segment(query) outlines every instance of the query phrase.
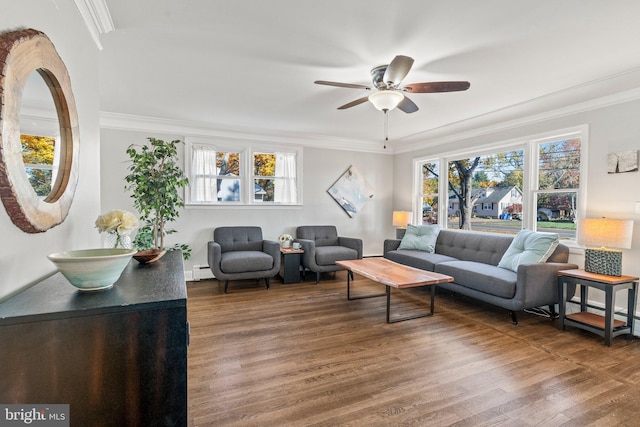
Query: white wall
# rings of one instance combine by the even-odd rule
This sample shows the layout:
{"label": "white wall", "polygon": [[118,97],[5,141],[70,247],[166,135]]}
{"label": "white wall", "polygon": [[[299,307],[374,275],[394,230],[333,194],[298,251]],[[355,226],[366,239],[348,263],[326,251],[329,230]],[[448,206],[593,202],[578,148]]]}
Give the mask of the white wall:
{"label": "white wall", "polygon": [[[335,224],[340,235],[363,238],[364,255],[381,255],[383,240],[394,236],[394,230],[391,224],[392,208],[392,156],[385,154],[376,154],[305,147],[303,151],[303,207],[217,207],[203,208],[188,207],[183,210],[179,219],[173,226],[179,232],[169,237],[169,245],[176,243],[188,243],[192,249],[192,256],[184,265],[188,274],[193,265],[207,265],[207,242],[212,240],[214,228],[221,226],[246,225],[262,226],[264,238],[275,240],[283,233],[295,234],[296,225]],[[130,144],[145,144],[147,136],[166,140],[185,139],[183,135],[155,134],[102,128],[100,156],[103,174],[101,184],[102,210],[125,209],[135,212],[130,194],[124,191],[124,178],[127,174],[127,156],[125,150]],[[354,218],[350,218],[326,191],[349,166],[354,166],[364,177],[374,191],[374,196]],[[184,150],[183,145],[180,154],[182,159]]]}
{"label": "white wall", "polygon": [[[585,124],[589,125],[588,163],[586,213],[587,217],[604,217],[634,220],[633,248],[623,251],[623,274],[640,276],[640,265],[637,261],[640,257],[640,215],[634,213],[634,201],[640,201],[640,172],[617,174],[607,174],[607,153],[631,150],[640,150],[640,126],[638,126],[638,114],[640,110],[640,101],[633,101],[538,122],[532,124],[512,127],[506,130],[489,133],[473,138],[463,139],[429,148],[396,155],[394,159],[394,205],[411,206],[412,196],[411,192],[405,190],[412,187],[413,172],[411,168],[412,159],[436,154],[454,149],[479,148],[483,145],[525,137],[551,131]],[[584,251],[574,249],[569,261],[584,266]],[[626,307],[626,295],[621,291],[615,305],[621,309]],[[601,303],[604,297],[595,290],[589,293],[595,303]]]}
{"label": "white wall", "polygon": [[99,135],[98,50],[91,38],[72,0],[45,1],[41,0],[3,1],[0,16],[0,32],[30,27],[44,32],[51,39],[68,70],[77,107],[80,126],[80,174],[75,198],[66,221],[44,233],[30,234],[23,232],[12,223],[4,208],[0,206],[0,229],[3,243],[0,247],[0,301],[40,279],[54,272],[55,268],[46,257],[49,253],[96,246],[100,238],[92,227],[99,210]]}

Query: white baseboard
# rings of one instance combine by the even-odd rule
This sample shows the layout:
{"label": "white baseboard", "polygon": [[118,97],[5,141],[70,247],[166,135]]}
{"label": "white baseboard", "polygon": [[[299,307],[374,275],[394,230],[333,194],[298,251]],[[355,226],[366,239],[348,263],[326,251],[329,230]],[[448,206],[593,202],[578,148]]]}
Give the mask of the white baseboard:
{"label": "white baseboard", "polygon": [[194,265],[191,270],[185,271],[185,281],[199,281],[205,279],[211,279],[215,278],[211,270],[208,265]]}

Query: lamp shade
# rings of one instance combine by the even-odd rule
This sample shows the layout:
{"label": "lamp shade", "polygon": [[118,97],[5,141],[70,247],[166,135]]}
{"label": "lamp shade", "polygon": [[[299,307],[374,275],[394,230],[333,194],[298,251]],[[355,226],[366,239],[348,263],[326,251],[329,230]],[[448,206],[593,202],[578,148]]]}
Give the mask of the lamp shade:
{"label": "lamp shade", "polygon": [[398,104],[404,99],[404,95],[400,91],[387,90],[383,90],[372,93],[367,99],[373,104],[375,108],[381,111],[390,111],[397,107]]}
{"label": "lamp shade", "polygon": [[406,228],[409,223],[411,223],[412,219],[412,212],[404,211],[394,211],[393,214],[393,226],[402,228]]}
{"label": "lamp shade", "polygon": [[577,243],[590,247],[605,247],[625,249],[630,249],[632,244],[633,224],[633,220],[622,220],[602,218],[586,218],[578,221],[578,228]]}

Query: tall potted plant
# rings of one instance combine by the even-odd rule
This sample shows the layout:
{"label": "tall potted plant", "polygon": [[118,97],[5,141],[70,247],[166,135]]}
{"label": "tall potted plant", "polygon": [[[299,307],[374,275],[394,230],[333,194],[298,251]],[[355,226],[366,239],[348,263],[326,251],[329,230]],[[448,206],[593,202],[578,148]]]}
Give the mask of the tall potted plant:
{"label": "tall potted plant", "polygon": [[151,249],[156,253],[162,254],[165,249],[182,249],[184,258],[188,258],[190,254],[190,248],[186,245],[176,245],[171,248],[164,248],[164,237],[168,234],[174,233],[175,230],[167,228],[167,224],[177,220],[184,203],[178,190],[188,185],[188,180],[183,171],[178,164],[177,147],[182,141],[176,140],[169,142],[153,138],[148,138],[149,143],[141,146],[130,145],[126,152],[130,159],[129,173],[125,178],[126,182],[125,189],[131,191],[134,199],[134,206],[140,214],[140,219],[144,224],[139,230],[133,243],[138,250]]}

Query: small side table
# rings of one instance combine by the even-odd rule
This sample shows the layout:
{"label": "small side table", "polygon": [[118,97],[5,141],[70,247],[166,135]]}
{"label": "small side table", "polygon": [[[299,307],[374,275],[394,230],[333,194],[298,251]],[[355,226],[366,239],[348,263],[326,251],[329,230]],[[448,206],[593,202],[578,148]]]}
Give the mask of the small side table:
{"label": "small side table", "polygon": [[[567,325],[572,326],[595,333],[604,337],[605,345],[610,346],[613,337],[625,334],[632,338],[634,326],[633,324],[636,307],[636,300],[637,286],[639,278],[632,276],[610,276],[587,272],[580,269],[564,270],[558,272],[559,311],[560,321],[559,327],[564,330]],[[587,311],[588,290],[589,286],[605,291],[605,317]],[[628,307],[626,323],[614,319],[615,301],[615,292],[628,288]],[[580,312],[566,315],[567,285],[580,285]]]}
{"label": "small side table", "polygon": [[301,249],[285,248],[280,249],[282,255],[281,270],[279,275],[283,284],[300,283],[300,276],[301,256],[305,251]]}

